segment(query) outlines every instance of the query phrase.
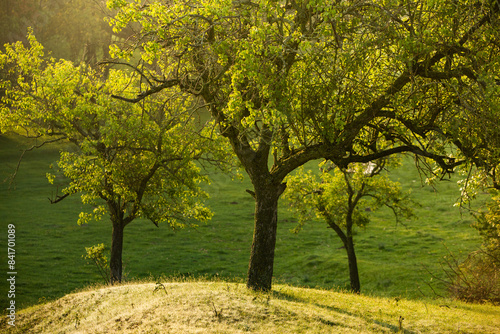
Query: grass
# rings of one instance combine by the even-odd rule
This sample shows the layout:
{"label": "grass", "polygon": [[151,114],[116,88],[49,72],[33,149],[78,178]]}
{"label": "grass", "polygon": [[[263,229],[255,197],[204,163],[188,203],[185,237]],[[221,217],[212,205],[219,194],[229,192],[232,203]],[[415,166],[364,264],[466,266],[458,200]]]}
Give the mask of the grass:
{"label": "grass", "polygon": [[[0,184],[1,249],[6,249],[8,224],[16,224],[16,304],[20,309],[46,300],[55,300],[75,290],[100,281],[97,271],[82,258],[86,247],[100,243],[111,245],[111,224],[105,220],[81,226],[75,224],[82,206],[78,197],[70,197],[57,204],[50,204],[48,198],[57,190],[48,183],[45,177],[49,164],[58,160],[58,150],[44,147],[26,154],[14,184],[10,189],[7,183]],[[469,226],[473,221],[453,206],[459,194],[455,181],[442,181],[435,189],[422,185],[418,173],[407,164],[404,168],[392,172],[390,177],[401,180],[405,189],[412,189],[414,198],[423,206],[416,210],[417,220],[396,224],[390,212],[382,211],[373,213],[373,221],[364,229],[358,230],[355,240],[363,294],[372,296],[415,299],[435,296],[428,284],[436,281],[432,276],[442,276],[439,263],[449,250],[460,257],[477,248],[481,241],[477,232]],[[126,276],[128,280],[162,276],[203,275],[222,277],[230,281],[242,281],[246,275],[253,230],[254,201],[244,189],[252,189],[248,181],[232,181],[229,176],[216,174],[208,190],[212,196],[208,203],[215,214],[212,221],[197,228],[173,231],[167,226],[156,227],[148,221],[138,220],[126,227],[123,256]],[[299,234],[289,233],[297,221],[281,204],[275,265],[275,281],[304,287],[335,288],[342,289],[348,286],[347,256],[334,232],[321,222],[309,222]],[[5,179],[16,167],[23,141],[13,136],[0,136],[0,178]],[[0,262],[6,269],[7,251],[1,251]],[[434,283],[433,288],[438,294],[445,295],[444,287]],[[7,282],[2,278],[0,285],[1,291],[7,291]],[[1,293],[0,305],[7,305],[6,294]]]}
{"label": "grass", "polygon": [[2,317],[0,328],[4,329],[3,333],[50,333],[265,333],[478,333],[496,333],[500,325],[500,308],[487,305],[468,305],[463,303],[444,301],[435,302],[361,296],[326,290],[300,288],[287,285],[275,285],[272,292],[264,294],[249,291],[243,284],[220,282],[191,281],[187,282],[172,282],[131,284],[93,289],[67,295],[59,300],[25,309],[17,314],[17,326],[13,328],[6,324],[6,317]]}

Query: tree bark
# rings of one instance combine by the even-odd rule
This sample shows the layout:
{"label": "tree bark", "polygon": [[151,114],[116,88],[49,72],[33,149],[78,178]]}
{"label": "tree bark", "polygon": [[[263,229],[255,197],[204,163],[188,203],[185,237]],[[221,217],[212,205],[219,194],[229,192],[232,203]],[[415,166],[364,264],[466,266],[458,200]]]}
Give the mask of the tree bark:
{"label": "tree bark", "polygon": [[352,236],[347,238],[347,243],[346,241],[345,246],[348,258],[350,280],[351,292],[359,294],[360,292],[360,282],[358,270],[357,261],[355,253],[354,245]]}
{"label": "tree bark", "polygon": [[255,220],[253,240],[248,271],[247,287],[253,290],[264,291],[269,291],[272,285],[272,281],[275,249],[277,226],[277,220],[278,200],[285,187],[284,183],[275,185],[259,186],[255,187],[255,198],[256,202],[255,211]]}
{"label": "tree bark", "polygon": [[112,234],[111,252],[110,257],[110,281],[112,285],[116,283],[121,283],[122,277],[122,253],[123,247],[124,225],[122,221],[113,221]]}
{"label": "tree bark", "polygon": [[351,291],[355,293],[360,293],[360,282],[356,256],[355,253],[354,244],[352,234],[352,225],[347,227],[347,234],[336,224],[326,215],[325,216],[329,225],[337,234],[340,238],[343,243],[347,253],[348,258],[349,270],[350,283]]}

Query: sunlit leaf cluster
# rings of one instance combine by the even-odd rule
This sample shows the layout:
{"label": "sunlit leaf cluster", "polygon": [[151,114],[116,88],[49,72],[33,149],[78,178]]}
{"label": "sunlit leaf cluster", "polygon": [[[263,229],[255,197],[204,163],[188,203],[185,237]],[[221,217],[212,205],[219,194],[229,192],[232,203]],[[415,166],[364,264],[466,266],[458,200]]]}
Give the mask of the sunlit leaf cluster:
{"label": "sunlit leaf cluster", "polygon": [[[137,77],[130,73],[111,69],[106,80],[102,80],[92,69],[66,61],[43,58],[43,48],[31,34],[28,48],[19,43],[7,47],[6,54],[0,54],[2,67],[8,69],[16,80],[1,82],[6,93],[1,104],[1,128],[3,132],[12,131],[43,141],[65,140],[75,144],[74,149],[62,151],[59,161],[52,174],[48,174],[49,181],[53,181],[56,173],[63,173],[70,182],[63,190],[63,194],[80,194],[83,202],[91,205],[95,209],[80,214],[79,223],[86,223],[91,219],[99,219],[108,212],[113,220],[122,221],[125,225],[139,217],[148,218],[156,224],[165,222],[175,227],[183,226],[183,222],[196,220],[205,221],[213,215],[203,204],[203,199],[209,196],[199,186],[208,180],[194,160],[206,158],[210,161],[215,161],[222,156],[225,148],[214,136],[213,130],[196,121],[196,101],[177,91],[171,91],[156,95],[137,105],[112,98],[113,94],[132,96],[140,83]],[[210,155],[204,153],[209,147],[213,148]]]}
{"label": "sunlit leaf cluster", "polygon": [[[341,228],[350,230],[352,226],[364,227],[370,220],[370,213],[379,209],[384,206],[390,208],[398,221],[404,220],[412,217],[415,204],[411,199],[408,193],[403,192],[399,183],[392,180],[381,170],[389,166],[374,163],[366,164],[355,164],[346,170],[340,169],[327,162],[322,162],[318,173],[312,170],[299,169],[297,173],[287,178],[287,189],[283,195],[289,207],[299,217],[299,224],[293,231],[298,232],[304,224],[319,219],[324,221],[329,225],[333,224]],[[393,160],[390,164],[394,167],[397,162]]]}
{"label": "sunlit leaf cluster", "polygon": [[[316,157],[330,158],[340,165],[390,154],[395,147],[437,160],[441,169],[451,169],[455,161],[449,155],[451,147],[457,144],[467,157],[476,155],[477,140],[484,142],[484,135],[471,139],[466,135],[471,116],[479,111],[490,120],[498,103],[497,85],[499,64],[498,21],[495,5],[487,1],[397,1],[377,0],[329,1],[325,0],[307,1],[135,1],[131,2],[109,0],[108,7],[119,11],[113,23],[116,30],[136,25],[141,29],[133,44],[123,45],[114,55],[138,50],[143,60],[151,65],[167,80],[175,81],[182,90],[204,98],[210,105],[212,114],[227,131],[226,136],[234,136],[256,151],[264,145],[271,145],[277,171],[288,168],[291,155],[316,145],[328,153],[315,153]],[[352,158],[343,158],[347,152]]]}

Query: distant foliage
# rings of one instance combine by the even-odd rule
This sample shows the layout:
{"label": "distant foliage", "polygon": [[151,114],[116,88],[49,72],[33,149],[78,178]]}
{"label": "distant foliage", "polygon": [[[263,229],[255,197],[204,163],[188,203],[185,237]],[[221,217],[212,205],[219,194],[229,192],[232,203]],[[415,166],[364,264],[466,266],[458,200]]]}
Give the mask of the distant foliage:
{"label": "distant foliage", "polygon": [[497,249],[496,254],[485,248],[470,254],[465,261],[459,263],[454,260],[452,262],[448,262],[449,266],[448,274],[451,279],[448,288],[451,295],[457,299],[468,302],[479,302],[477,303],[490,302],[500,305],[500,253]]}
{"label": "distant foliage", "polygon": [[7,43],[12,43],[20,41],[27,44],[26,34],[29,27],[33,30],[39,40],[55,58],[62,58],[73,61],[94,64],[108,56],[109,46],[112,42],[112,29],[106,21],[105,17],[111,15],[102,1],[94,0],[89,1],[77,0],[53,0],[49,1],[27,0],[1,0],[0,5],[0,49]]}
{"label": "distant foliage", "polygon": [[460,183],[462,194],[460,205],[468,204],[473,200],[477,199],[477,194],[487,191],[491,198],[485,203],[479,211],[471,212],[475,219],[473,226],[483,238],[483,243],[480,249],[470,254],[464,261],[460,262],[453,258],[447,261],[446,270],[449,280],[447,284],[451,295],[455,298],[469,302],[492,302],[500,305],[500,190],[496,189],[495,178],[490,177],[482,170],[473,170]]}
{"label": "distant foliage", "polygon": [[365,227],[370,221],[369,214],[385,206],[392,210],[397,220],[410,218],[414,215],[411,207],[418,204],[410,200],[410,194],[402,192],[400,183],[391,181],[386,173],[382,173],[387,166],[396,167],[400,164],[398,159],[392,159],[389,164],[385,160],[369,164],[353,164],[349,170],[342,170],[328,163],[322,162],[320,166],[321,172],[318,176],[309,169],[306,173],[303,168],[299,168],[298,173],[287,178],[287,188],[285,196],[290,208],[299,218],[299,224],[292,232],[299,232],[305,223],[316,218],[325,220],[328,225],[335,224],[344,229],[347,225]]}
{"label": "distant foliage", "polygon": [[[475,215],[476,221],[473,226],[476,228],[483,237],[485,245],[489,252],[500,255],[500,190],[493,190],[492,197],[490,201],[486,205],[486,209],[480,212]],[[497,263],[500,262],[497,257]]]}

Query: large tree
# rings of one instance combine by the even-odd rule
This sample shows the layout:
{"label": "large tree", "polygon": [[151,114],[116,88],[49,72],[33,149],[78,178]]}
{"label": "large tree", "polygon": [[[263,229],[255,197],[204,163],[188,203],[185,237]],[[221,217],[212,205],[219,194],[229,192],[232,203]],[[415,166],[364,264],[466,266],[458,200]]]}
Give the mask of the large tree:
{"label": "large tree", "polygon": [[108,0],[109,7],[119,10],[113,22],[117,31],[128,26],[141,26],[132,44],[114,48],[114,56],[128,62],[140,53],[142,65],[149,65],[149,70],[140,71],[152,85],[133,98],[118,95],[122,100],[137,102],[161,91],[175,88],[202,98],[249,176],[254,188],[250,193],[255,197],[255,226],[247,282],[249,289],[271,289],[276,236],[278,200],[286,187],[284,179],[291,171],[311,160],[324,157],[343,169],[352,163],[367,162],[403,152],[414,153],[418,161],[433,160],[446,173],[462,162],[451,154],[455,145],[471,159],[476,149],[465,140],[462,124],[470,113],[482,111],[475,107],[486,103],[489,88],[498,73],[500,49],[499,0],[396,1],[392,0],[224,0],[136,1]]}
{"label": "large tree", "polygon": [[[202,202],[207,195],[201,188],[201,183],[207,181],[195,161],[215,162],[218,158],[213,152],[222,152],[223,148],[215,139],[211,139],[209,129],[195,122],[196,103],[184,94],[172,91],[162,93],[144,100],[141,104],[132,104],[110,98],[112,94],[127,94],[136,84],[140,84],[136,77],[121,71],[110,70],[109,77],[104,80],[86,66],[77,66],[65,60],[58,61],[43,57],[43,47],[30,35],[30,47],[25,47],[21,42],[6,46],[6,54],[0,53],[0,68],[6,66],[14,80],[0,82],[6,93],[0,105],[0,129],[4,132],[12,131],[33,139],[37,143],[32,147],[39,147],[45,144],[66,141],[74,144],[71,148],[63,150],[54,173],[47,175],[52,182],[59,171],[69,180],[61,194],[51,200],[57,202],[72,194],[80,195],[83,203],[93,206],[93,211],[80,213],[79,223],[85,223],[93,218],[98,220],[105,214],[109,214],[112,230],[110,265],[111,283],[120,282],[122,277],[122,255],[124,228],[137,218],[145,217],[157,225],[164,223],[176,227],[208,220],[212,215]],[[202,147],[211,147],[212,154],[206,154]]]}

